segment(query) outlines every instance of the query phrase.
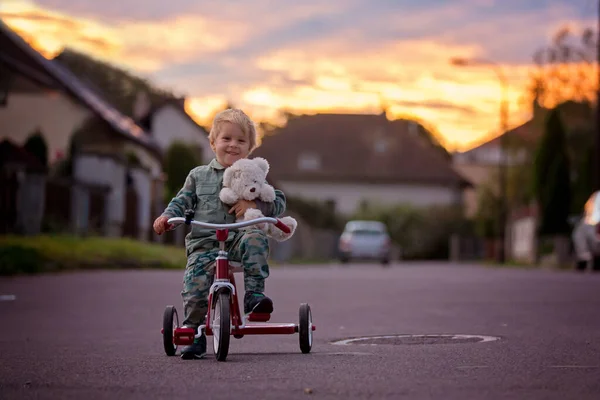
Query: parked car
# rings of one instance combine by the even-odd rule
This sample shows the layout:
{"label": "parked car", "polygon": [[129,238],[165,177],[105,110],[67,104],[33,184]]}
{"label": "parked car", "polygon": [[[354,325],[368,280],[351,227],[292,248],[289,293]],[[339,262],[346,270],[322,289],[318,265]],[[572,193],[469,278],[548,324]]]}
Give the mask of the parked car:
{"label": "parked car", "polygon": [[600,271],[600,191],[596,191],[589,198],[585,204],[582,217],[576,224],[573,230],[572,237],[575,254],[576,269],[581,271],[585,270],[591,263],[591,269],[595,271]]}
{"label": "parked car", "polygon": [[339,240],[339,245],[338,249],[341,262],[346,263],[353,259],[362,259],[377,260],[384,264],[389,263],[391,250],[391,241],[386,226],[382,222],[376,221],[368,221],[354,220],[347,223]]}

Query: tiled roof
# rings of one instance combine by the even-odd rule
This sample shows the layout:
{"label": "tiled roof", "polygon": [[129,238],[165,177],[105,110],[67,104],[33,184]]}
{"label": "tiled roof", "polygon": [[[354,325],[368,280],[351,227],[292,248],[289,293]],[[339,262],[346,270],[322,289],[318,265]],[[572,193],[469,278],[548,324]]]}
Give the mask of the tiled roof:
{"label": "tiled roof", "polygon": [[123,115],[82,82],[62,64],[47,59],[34,49],[4,23],[0,20],[0,58],[10,68],[15,69],[33,79],[37,76],[36,80],[40,83],[50,84],[54,87],[59,87],[66,91],[104,120],[119,134],[151,150],[156,154],[160,154],[158,147],[152,138],[130,118]]}
{"label": "tiled roof", "polygon": [[183,117],[188,119],[192,124],[196,125],[201,132],[201,135],[208,136],[208,133],[204,127],[200,125],[186,112],[185,107],[185,98],[165,98],[163,101],[151,107],[144,117],[141,118],[138,122],[141,126],[150,131],[151,129],[151,122],[154,115],[156,113],[164,107],[170,105],[172,105]]}
{"label": "tiled roof", "polygon": [[[469,184],[451,166],[451,161],[410,129],[412,121],[402,120],[390,121],[383,115],[353,114],[317,114],[292,117],[285,127],[264,138],[260,147],[252,155],[266,158],[272,166],[270,174],[274,180],[338,182],[405,183],[446,185]],[[300,167],[304,162],[305,168]]]}

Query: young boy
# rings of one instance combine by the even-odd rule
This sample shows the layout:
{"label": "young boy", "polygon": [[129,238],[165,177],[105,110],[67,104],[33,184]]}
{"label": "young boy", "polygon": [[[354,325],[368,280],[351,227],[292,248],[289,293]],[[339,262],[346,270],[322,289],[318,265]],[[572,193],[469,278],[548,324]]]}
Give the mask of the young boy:
{"label": "young boy", "polygon": [[[194,219],[211,223],[232,223],[249,208],[259,208],[265,216],[277,217],[285,211],[286,204],[284,193],[276,189],[276,200],[272,203],[241,200],[231,207],[221,202],[218,195],[221,190],[224,170],[238,160],[247,157],[256,148],[256,132],[254,124],[244,112],[238,109],[228,109],[216,114],[209,136],[210,145],[216,157],[207,165],[197,167],[190,171],[183,187],[170,202],[161,216],[156,219],[153,225],[155,232],[160,235],[173,227],[166,221],[172,217],[183,217],[186,209],[195,209]],[[218,247],[215,230],[192,226],[192,230],[185,238],[187,259],[182,292],[184,307],[184,318],[183,325],[196,329],[203,324],[208,310],[208,293],[214,277],[214,269],[212,264],[217,257]],[[267,237],[261,230],[229,231],[227,242],[227,250],[231,260],[241,262],[244,268],[244,313],[256,312],[263,313],[270,313],[274,310],[272,301],[264,295],[264,282],[270,273],[267,261],[269,250]],[[206,337],[203,335],[191,345],[184,348],[181,353],[182,359],[191,359],[202,358],[206,352]]]}

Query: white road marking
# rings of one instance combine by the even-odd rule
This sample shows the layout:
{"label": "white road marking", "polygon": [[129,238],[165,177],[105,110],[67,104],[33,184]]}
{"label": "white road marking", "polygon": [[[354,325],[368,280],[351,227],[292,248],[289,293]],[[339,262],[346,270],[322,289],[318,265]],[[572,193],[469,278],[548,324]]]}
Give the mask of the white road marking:
{"label": "white road marking", "polygon": [[549,366],[549,368],[563,368],[582,369],[592,369],[599,368],[599,366],[585,365],[555,365],[553,366]]}
{"label": "white road marking", "polygon": [[0,295],[0,301],[14,301],[16,300],[16,296],[14,295]]}

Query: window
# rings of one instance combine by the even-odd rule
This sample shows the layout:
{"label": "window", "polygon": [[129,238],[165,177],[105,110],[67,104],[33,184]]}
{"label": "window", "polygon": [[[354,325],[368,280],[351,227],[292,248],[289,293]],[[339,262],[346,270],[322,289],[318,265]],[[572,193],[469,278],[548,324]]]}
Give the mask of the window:
{"label": "window", "polygon": [[318,154],[314,153],[302,153],[298,159],[298,168],[301,170],[318,170],[321,166],[320,158]]}
{"label": "window", "polygon": [[382,138],[377,138],[379,139],[376,139],[374,144],[375,150],[378,153],[382,153],[386,151],[387,147],[387,142],[386,140]]}

